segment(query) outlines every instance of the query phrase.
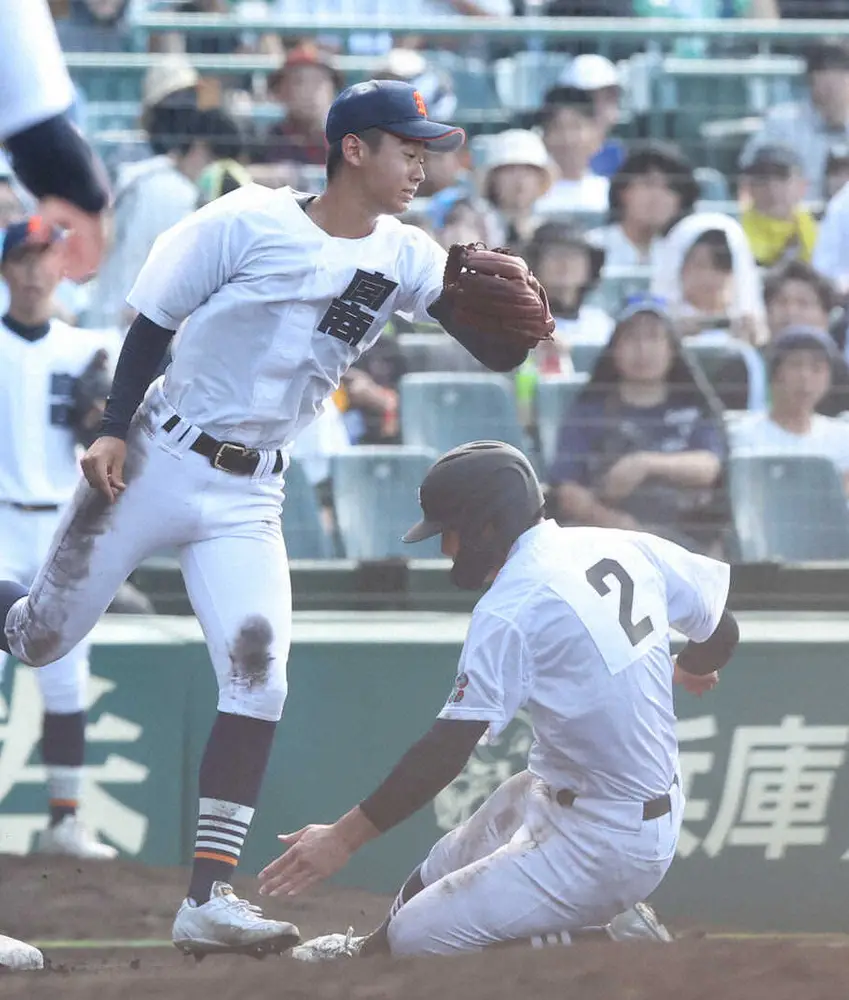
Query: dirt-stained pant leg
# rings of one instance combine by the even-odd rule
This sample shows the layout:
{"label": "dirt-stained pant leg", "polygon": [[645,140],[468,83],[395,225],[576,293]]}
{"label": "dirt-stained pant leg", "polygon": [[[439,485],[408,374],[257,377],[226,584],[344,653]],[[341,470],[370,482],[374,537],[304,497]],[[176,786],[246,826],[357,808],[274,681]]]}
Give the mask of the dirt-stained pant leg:
{"label": "dirt-stained pant leg", "polygon": [[524,821],[508,843],[433,882],[398,910],[386,931],[392,955],[447,954],[479,950],[490,945],[604,924],[617,914],[648,896],[660,883],[674,856],[683,805],[677,792],[672,813],[651,822],[631,817],[600,820],[574,809],[562,810],[539,782],[534,782],[527,794]]}
{"label": "dirt-stained pant leg", "polygon": [[180,553],[182,569],[191,603],[203,629],[219,685],[218,711],[271,721],[280,720],[287,691],[286,670],[291,638],[291,591],[287,556],[279,516],[279,496],[265,501],[269,516],[233,527],[227,535],[187,545]]}
{"label": "dirt-stained pant leg", "polygon": [[55,533],[47,558],[36,576],[28,596],[14,604],[6,620],[6,637],[13,653],[23,662],[39,667],[62,658],[87,635],[109,605],[118,587],[147,555],[183,540],[191,529],[190,510],[180,502],[187,490],[179,458],[153,445],[140,417],[134,422],[127,439],[127,458],[124,474],[127,488],[113,505],[82,479]]}
{"label": "dirt-stained pant leg", "polygon": [[524,821],[525,801],[533,779],[529,771],[522,771],[501,784],[467,820],[446,834],[433,846],[421,868],[422,883],[427,886],[448,874],[491,854],[500,847],[508,843]]}

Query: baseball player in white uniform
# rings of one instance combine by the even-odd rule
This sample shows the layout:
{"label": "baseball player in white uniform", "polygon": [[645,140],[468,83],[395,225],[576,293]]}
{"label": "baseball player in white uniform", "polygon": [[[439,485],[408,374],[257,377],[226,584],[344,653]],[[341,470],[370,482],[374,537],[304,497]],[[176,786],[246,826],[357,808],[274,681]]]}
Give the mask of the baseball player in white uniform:
{"label": "baseball player in white uniform", "polygon": [[[291,628],[290,583],[280,517],[288,445],[319,412],[349,366],[374,342],[393,311],[402,310],[423,321],[438,312],[441,324],[489,367],[508,371],[525,360],[527,348],[454,322],[443,298],[444,252],[429,236],[393,217],[407,209],[422,179],[424,150],[451,150],[464,141],[462,130],[428,120],[421,96],[406,83],[370,80],[341,92],[327,117],[328,185],[320,197],[248,185],[211,203],[160,237],[127,299],[138,314],[124,341],[100,435],[82,460],[86,480],[80,484],[30,592],[10,581],[0,582],[0,642],[27,664],[41,665],[63,656],[88,632],[125,578],[146,556],[164,547],[177,548],[188,593],[204,631],[219,687],[218,712],[200,769],[198,822],[190,886],[174,922],[173,943],[188,953],[235,951],[256,954],[288,948],[300,937],[293,924],[268,919],[233,893],[229,881],[251,823],[276,725],[283,709]],[[163,377],[150,384],[177,329],[171,364]]]}
{"label": "baseball player in white uniform", "polygon": [[[105,211],[109,197],[104,175],[87,143],[66,115],[73,101],[73,89],[62,55],[47,0],[4,0],[0,28],[0,138],[19,178],[38,199],[40,216],[50,224],[65,228],[63,273],[72,278],[88,277],[98,266],[105,243]],[[38,969],[44,965],[41,951],[19,940],[0,934],[0,969]]]}
{"label": "baseball player in white uniform", "polygon": [[[383,927],[366,938],[330,934],[296,948],[293,955],[310,961],[387,949],[394,955],[451,954],[519,940],[565,940],[585,928],[607,928],[616,940],[619,926],[643,921],[645,936],[663,937],[650,909],[639,903],[658,886],[674,857],[683,811],[673,700],[674,679],[697,693],[711,689],[738,641],[737,624],[726,607],[730,567],[648,534],[600,528],[563,528],[542,517],[544,497],[529,461],[517,450],[497,442],[476,442],[447,453],[428,471],[419,494],[425,518],[404,536],[411,543],[441,532],[443,553],[454,559],[452,578],[469,590],[492,584],[474,609],[453,690],[432,729],[409,751],[374,793],[331,826],[311,826],[281,838],[289,849],[260,874],[262,894],[298,894],[343,866],[354,851],[424,806],[462,771],[472,750],[488,730],[497,736],[522,707],[530,714],[534,736],[526,770],[504,782],[468,821],[439,840],[400,892]],[[674,662],[670,654],[670,628],[678,629],[690,640]]]}
{"label": "baseball player in white uniform", "polygon": [[[46,556],[63,506],[70,500],[79,477],[75,423],[88,415],[76,414],[75,382],[101,351],[115,359],[121,343],[117,335],[102,331],[76,329],[50,317],[53,294],[62,274],[62,248],[58,232],[36,217],[10,225],[1,238],[0,273],[8,285],[11,305],[0,323],[0,427],[0,576],[31,585],[42,559]],[[35,847],[40,852],[98,859],[115,858],[115,848],[97,841],[76,815],[83,788],[87,685],[89,673],[89,644],[85,638],[60,658],[37,673],[45,710],[40,750],[47,772],[51,825],[39,834]],[[8,657],[0,651],[0,679]]]}

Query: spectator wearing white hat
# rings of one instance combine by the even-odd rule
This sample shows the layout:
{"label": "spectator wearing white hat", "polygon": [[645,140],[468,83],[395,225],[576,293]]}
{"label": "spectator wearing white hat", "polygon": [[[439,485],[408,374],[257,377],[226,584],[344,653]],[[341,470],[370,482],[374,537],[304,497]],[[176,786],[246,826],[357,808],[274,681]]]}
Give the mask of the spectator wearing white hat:
{"label": "spectator wearing white hat", "polygon": [[558,169],[560,177],[535,207],[539,214],[604,213],[608,209],[609,179],[598,175],[591,169],[591,162],[601,143],[602,133],[595,114],[595,106],[591,94],[576,87],[556,86],[547,92],[540,116],[544,143],[549,155]]}
{"label": "spectator wearing white hat", "polygon": [[525,242],[533,233],[540,221],[533,208],[551,188],[556,176],[554,168],[542,139],[535,133],[527,130],[512,129],[495,135],[487,145],[480,177],[480,192],[498,212],[503,227],[505,243],[514,246]]}
{"label": "spectator wearing white hat", "polygon": [[616,65],[604,56],[589,53],[576,56],[561,75],[559,82],[562,86],[576,88],[591,95],[597,121],[601,134],[601,144],[590,162],[590,168],[596,175],[612,178],[623,164],[626,151],[623,143],[610,137],[610,133],[620,121],[621,77]]}

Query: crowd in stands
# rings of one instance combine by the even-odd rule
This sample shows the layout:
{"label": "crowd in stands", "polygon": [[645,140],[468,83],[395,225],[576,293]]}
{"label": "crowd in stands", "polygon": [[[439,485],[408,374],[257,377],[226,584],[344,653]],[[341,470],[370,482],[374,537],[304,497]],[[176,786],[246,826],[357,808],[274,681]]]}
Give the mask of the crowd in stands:
{"label": "crowd in stands", "polygon": [[[632,40],[628,54],[614,63],[584,41],[551,43],[554,71],[533,108],[505,107],[497,125],[467,125],[470,142],[458,152],[427,157],[425,181],[405,220],[430,232],[443,245],[480,241],[521,251],[546,288],[557,325],[554,344],[542,345],[513,381],[518,418],[550,491],[551,508],[562,521],[644,528],[704,551],[735,556],[727,482],[730,457],[811,454],[828,458],[849,491],[849,349],[845,309],[849,280],[849,41],[784,38],[774,50],[805,60],[787,100],[769,104],[736,146],[734,170],[716,171],[701,145],[654,132],[638,114],[629,65],[647,43]],[[56,314],[80,325],[125,329],[132,318],[123,299],[157,236],[199,206],[249,182],[318,191],[323,183],[324,119],[336,92],[363,75],[408,80],[423,94],[432,118],[450,122],[469,105],[432,39],[367,30],[374,18],[557,15],[581,17],[748,18],[770,20],[849,17],[848,0],[278,0],[56,0],[54,14],[66,52],[122,53],[138,49],[137,19],[164,13],[230,14],[227,32],[151,31],[142,37],[150,58],[131,131],[101,150],[114,182],[113,240],[99,275],[87,287],[60,286]],[[328,512],[332,510],[331,458],[355,446],[403,443],[403,378],[416,370],[479,372],[475,362],[446,350],[444,362],[417,363],[406,347],[412,328],[401,318],[346,376],[335,398],[295,451]],[[545,380],[573,381],[568,406],[558,410],[554,455],[546,455],[534,394]],[[363,18],[363,32],[296,37],[273,30],[275,16],[320,18],[324,15]],[[268,57],[271,71],[216,75],[192,64],[194,55]],[[27,214],[27,195],[7,172],[0,180],[0,226]],[[79,121],[84,130],[105,100],[86,91],[84,77],[78,87]],[[695,55],[755,52],[753,43],[709,39]],[[481,42],[460,35],[443,43],[456,60],[481,56]],[[484,58],[511,58],[526,43],[498,40]],[[351,69],[350,56],[367,57],[368,72]]]}

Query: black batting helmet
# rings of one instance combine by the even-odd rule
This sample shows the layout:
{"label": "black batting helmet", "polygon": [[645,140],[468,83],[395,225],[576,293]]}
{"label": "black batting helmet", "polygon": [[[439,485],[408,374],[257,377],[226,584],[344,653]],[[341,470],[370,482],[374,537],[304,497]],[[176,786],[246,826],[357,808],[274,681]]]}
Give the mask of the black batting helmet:
{"label": "black batting helmet", "polygon": [[489,573],[503,561],[516,539],[542,516],[545,501],[539,481],[528,459],[518,449],[499,441],[477,441],[462,445],[442,455],[427,472],[418,493],[424,517],[402,537],[405,542],[416,542],[440,533],[445,529],[456,530],[460,538],[460,547],[451,572],[452,583],[464,589],[478,589],[483,586]]}

